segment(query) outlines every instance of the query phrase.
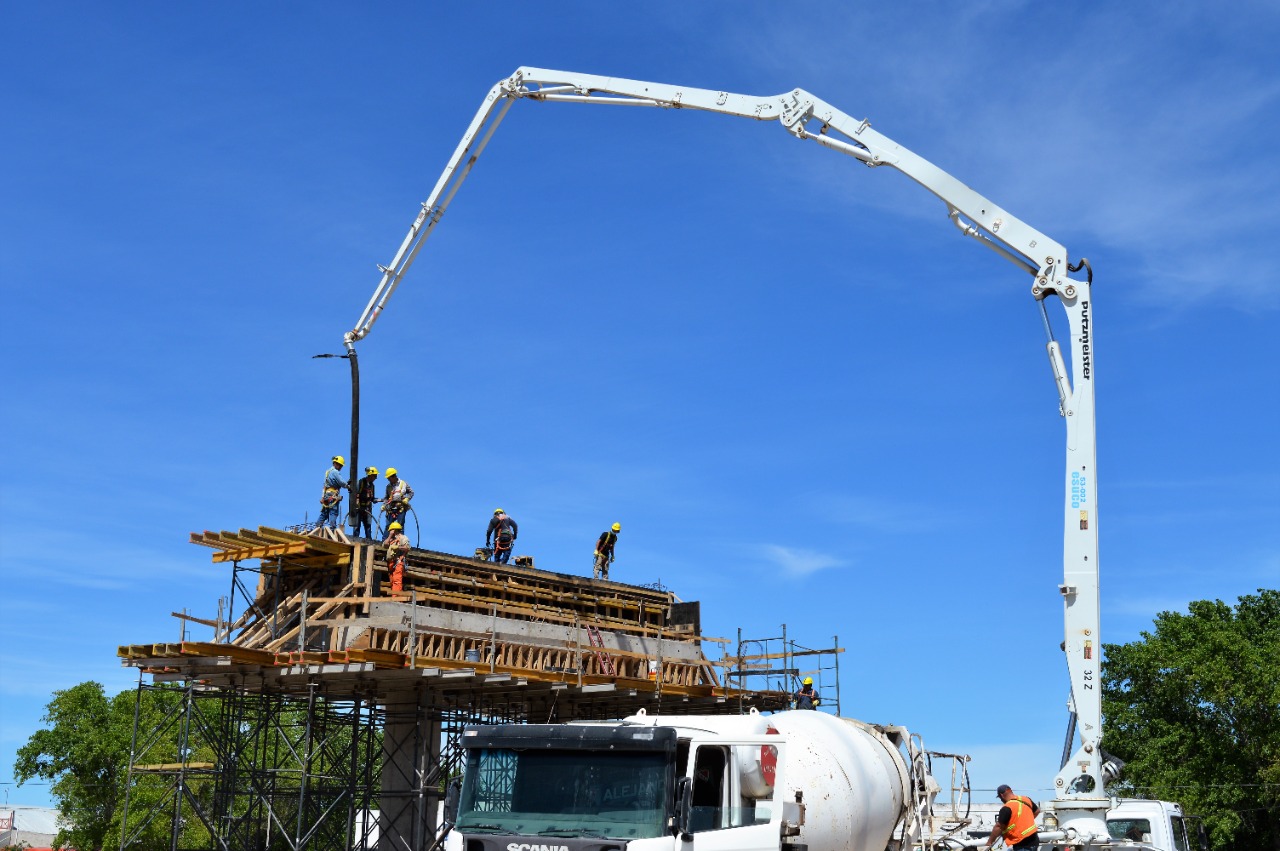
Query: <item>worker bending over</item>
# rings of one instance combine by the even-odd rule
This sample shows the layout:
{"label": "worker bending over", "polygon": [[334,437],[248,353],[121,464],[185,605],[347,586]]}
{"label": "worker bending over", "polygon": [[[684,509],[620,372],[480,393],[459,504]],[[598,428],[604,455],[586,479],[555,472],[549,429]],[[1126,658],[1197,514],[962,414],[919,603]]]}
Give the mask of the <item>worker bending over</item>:
{"label": "worker bending over", "polygon": [[597,579],[608,579],[609,567],[615,559],[615,547],[621,527],[619,523],[614,523],[611,528],[600,535],[595,548],[595,557],[593,571],[593,577]]}
{"label": "worker bending over", "polygon": [[340,524],[340,507],[342,496],[342,492],[347,486],[347,482],[341,478],[341,471],[345,464],[345,458],[341,455],[332,457],[332,465],[325,473],[321,501],[321,508],[317,528],[323,527],[327,523],[330,528],[337,528]]}
{"label": "worker bending over", "polygon": [[793,697],[797,709],[808,710],[815,710],[820,705],[821,699],[813,685],[813,681],[812,677],[807,676],[803,678],[801,688],[794,692]]}
{"label": "worker bending over", "polygon": [[489,547],[492,538],[492,562],[508,564],[514,542],[518,535],[518,526],[514,520],[504,512],[502,508],[496,508],[487,528],[485,547]]}
{"label": "worker bending over", "polygon": [[403,589],[403,580],[406,556],[410,548],[409,540],[403,531],[402,523],[397,522],[391,522],[388,529],[386,561],[391,584],[391,590],[393,594],[399,594]]}
{"label": "worker bending over", "polygon": [[379,472],[376,467],[370,466],[365,468],[365,476],[358,481],[354,504],[354,521],[353,530],[357,537],[373,539],[372,529],[374,525],[373,516],[373,506],[380,501],[375,495],[375,485]]}
{"label": "worker bending over", "polygon": [[1014,794],[1010,786],[1001,784],[997,790],[997,795],[1003,805],[996,818],[996,822],[983,848],[990,849],[996,840],[1003,835],[1006,846],[1017,851],[1035,851],[1038,847],[1038,833],[1035,819],[1039,812],[1037,804],[1028,797]]}
{"label": "worker bending over", "polygon": [[389,528],[392,523],[400,523],[403,529],[414,492],[408,483],[400,479],[396,468],[392,467],[386,470],[387,483],[384,495],[384,505],[385,517]]}

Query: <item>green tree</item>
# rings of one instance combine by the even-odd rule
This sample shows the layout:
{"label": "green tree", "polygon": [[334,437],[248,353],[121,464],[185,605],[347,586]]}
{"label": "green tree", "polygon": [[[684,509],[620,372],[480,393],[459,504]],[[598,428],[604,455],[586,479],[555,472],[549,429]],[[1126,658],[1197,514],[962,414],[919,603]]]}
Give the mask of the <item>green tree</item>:
{"label": "green tree", "polygon": [[[89,681],[65,690],[55,691],[43,717],[46,727],[36,731],[17,753],[13,771],[19,785],[34,778],[51,781],[51,793],[61,814],[55,845],[89,851],[119,847],[120,826],[138,693],[130,689],[108,699],[100,683]],[[161,725],[160,719],[171,714],[182,698],[180,690],[144,690],[140,710],[140,730],[145,734]],[[168,825],[157,822],[143,841],[155,843],[169,834]],[[147,798],[159,795],[143,788],[135,789],[131,807],[147,805]],[[169,761],[179,761],[175,745],[160,746]]]}
{"label": "green tree", "polygon": [[[47,727],[36,732],[18,752],[14,770],[19,784],[36,777],[50,781],[63,818],[56,844],[88,851],[119,848],[123,831],[129,851],[169,851],[178,818],[178,849],[202,849],[215,845],[203,819],[235,830],[235,840],[253,847],[286,847],[285,827],[321,820],[320,835],[336,847],[346,841],[348,784],[361,781],[350,772],[381,756],[381,733],[364,723],[353,725],[348,703],[318,699],[310,712],[306,698],[279,705],[254,701],[228,709],[218,694],[189,691],[179,686],[148,686],[107,698],[100,683],[87,682],[54,694],[43,719]],[[128,826],[123,825],[135,706],[138,710],[138,742],[128,800]],[[180,763],[187,765],[181,800],[174,767]],[[269,822],[261,805],[265,795],[278,823]],[[269,783],[260,782],[264,772],[271,774]]]}
{"label": "green tree", "polygon": [[1189,813],[1203,815],[1214,851],[1230,847],[1280,850],[1280,591],[1260,589],[1258,594],[1242,596],[1234,608],[1220,601],[1192,601],[1188,613],[1163,612],[1156,617],[1154,633],[1143,632],[1139,642],[1106,645],[1102,679],[1107,750],[1128,761],[1123,791],[1148,798],[1180,801]]}
{"label": "green tree", "polygon": [[103,848],[109,826],[122,798],[124,773],[127,769],[134,707],[131,700],[108,699],[99,683],[85,682],[66,690],[55,692],[43,719],[50,727],[36,731],[18,752],[14,770],[19,785],[33,778],[52,781],[51,793],[58,805],[62,818],[55,844],[93,851]]}

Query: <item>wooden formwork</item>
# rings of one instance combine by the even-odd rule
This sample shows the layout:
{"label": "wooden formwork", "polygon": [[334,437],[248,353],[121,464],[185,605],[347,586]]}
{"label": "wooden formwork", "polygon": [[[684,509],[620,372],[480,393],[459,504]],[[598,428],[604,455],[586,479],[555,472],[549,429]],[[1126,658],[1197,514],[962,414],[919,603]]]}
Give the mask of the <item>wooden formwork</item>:
{"label": "wooden formwork", "polygon": [[122,645],[117,652],[125,663],[161,676],[223,677],[230,670],[264,677],[267,669],[298,672],[345,677],[355,671],[366,685],[378,672],[435,671],[442,679],[473,672],[475,683],[573,686],[588,691],[606,687],[707,705],[707,711],[727,711],[745,698],[760,708],[781,708],[786,695],[722,687],[713,664],[702,655],[695,604],[684,604],[672,592],[413,548],[407,557],[402,593],[391,595],[387,580],[384,548],[377,542],[350,539],[339,529],[300,534],[263,526],[253,530],[192,533],[191,542],[214,549],[213,562],[254,571],[258,581],[241,612],[216,621],[183,616],[214,627],[214,641]]}

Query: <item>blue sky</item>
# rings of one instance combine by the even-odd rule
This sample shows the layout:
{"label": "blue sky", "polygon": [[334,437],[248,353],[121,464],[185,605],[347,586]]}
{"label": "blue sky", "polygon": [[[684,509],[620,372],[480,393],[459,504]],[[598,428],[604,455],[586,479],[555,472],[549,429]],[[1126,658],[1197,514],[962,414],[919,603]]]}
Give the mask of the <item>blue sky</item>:
{"label": "blue sky", "polygon": [[[1133,641],[1160,611],[1280,586],[1280,389],[1270,348],[1280,302],[1271,250],[1279,221],[1280,13],[1271,3],[1201,4],[672,4],[446,7],[442,4],[6,4],[0,14],[0,276],[8,319],[0,557],[7,616],[0,623],[0,782],[54,690],[94,678],[116,692],[135,681],[115,660],[115,645],[178,639],[177,609],[212,617],[229,578],[186,538],[189,531],[289,524],[314,511],[327,458],[347,449],[349,385],[345,362],[310,359],[340,347],[487,89],[521,64],[759,94],[806,88],[935,163],[1094,264],[1103,641]],[[663,584],[702,604],[705,634],[790,635],[812,647],[839,639],[845,715],[910,726],[933,748],[974,754],[973,782],[1045,794],[1056,772],[1066,720],[1060,596],[1063,430],[1028,277],[957,233],[937,200],[902,177],[794,140],[776,126],[705,114],[517,102],[360,353],[365,397],[361,462],[398,467],[416,490],[423,546],[467,554],[496,504],[520,521],[522,549],[548,570],[587,571],[593,538],[615,519],[624,525],[615,577]],[[11,803],[45,803],[47,788],[7,785]]]}

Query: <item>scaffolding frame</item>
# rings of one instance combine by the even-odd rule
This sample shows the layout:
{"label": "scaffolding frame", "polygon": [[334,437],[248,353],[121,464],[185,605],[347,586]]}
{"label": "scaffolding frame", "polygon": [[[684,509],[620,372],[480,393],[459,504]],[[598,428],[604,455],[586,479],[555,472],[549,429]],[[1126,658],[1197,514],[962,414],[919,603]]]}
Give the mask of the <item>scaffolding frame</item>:
{"label": "scaffolding frame", "polygon": [[[371,811],[376,811],[383,760],[369,758],[383,749],[384,712],[375,701],[361,695],[330,697],[315,686],[302,695],[206,687],[193,678],[180,683],[148,683],[140,679],[135,704],[134,725],[122,813],[120,849],[154,847],[161,831],[147,831],[158,819],[168,819],[169,851],[188,848],[318,851],[373,848]],[[142,708],[149,692],[158,698],[146,703],[168,706],[150,726],[143,725]]]}
{"label": "scaffolding frame", "polygon": [[[406,561],[403,592],[388,591],[384,548],[325,527],[306,535],[261,526],[254,530],[192,533],[191,542],[214,549],[213,563],[230,567],[230,592],[218,601],[216,620],[183,613],[180,642],[120,645],[116,654],[139,672],[130,758],[124,793],[119,850],[298,851],[426,851],[440,845],[448,829],[437,825],[441,801],[463,768],[465,727],[483,724],[619,719],[643,710],[669,715],[738,713],[749,705],[766,712],[786,707],[785,693],[745,693],[722,684],[700,648],[698,603],[681,603],[669,589],[632,586],[414,548]],[[213,641],[188,641],[188,622],[212,628]]]}
{"label": "scaffolding frame", "polygon": [[[742,628],[738,628],[736,652],[719,663],[725,668],[724,679],[727,686],[731,682],[744,691],[775,691],[790,695],[797,691],[804,676],[813,676],[818,693],[827,708],[833,708],[829,698],[834,697],[833,714],[841,715],[841,699],[839,673],[839,655],[845,651],[839,644],[838,635],[834,636],[830,648],[816,649],[803,645],[788,636],[788,629],[785,623],[781,625],[781,635],[762,638],[743,638]],[[816,664],[803,670],[799,669],[797,659],[814,660]],[[774,663],[780,663],[781,667],[774,667]]]}

